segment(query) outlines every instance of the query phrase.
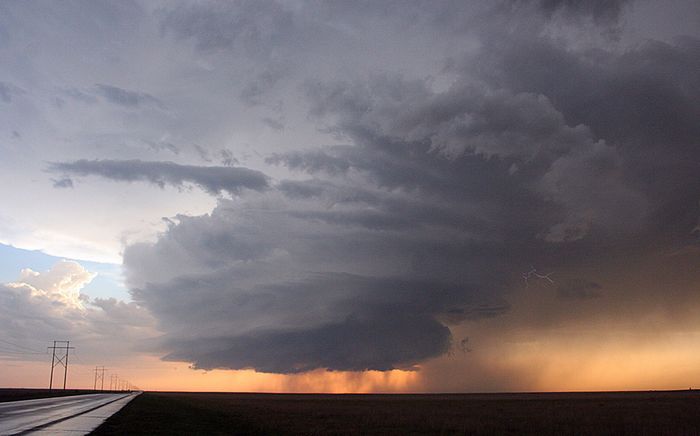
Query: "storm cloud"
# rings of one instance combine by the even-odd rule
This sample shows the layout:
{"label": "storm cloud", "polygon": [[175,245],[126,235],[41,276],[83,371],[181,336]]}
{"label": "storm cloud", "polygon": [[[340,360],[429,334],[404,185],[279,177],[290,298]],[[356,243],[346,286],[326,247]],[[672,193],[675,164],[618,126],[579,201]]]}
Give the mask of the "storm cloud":
{"label": "storm cloud", "polygon": [[[684,39],[677,45],[650,43],[624,51],[581,52],[528,30],[507,37],[481,33],[484,49],[448,66],[456,78],[444,89],[436,91],[429,80],[384,72],[342,81],[306,79],[301,86],[311,118],[324,130],[347,144],[277,152],[265,160],[307,177],[279,181],[269,193],[249,195],[233,203],[223,199],[209,216],[180,217],[156,243],[128,246],[124,259],[135,298],[154,312],[165,334],[162,345],[168,359],[192,361],[197,368],[252,368],[264,372],[293,373],[317,369],[352,370],[407,368],[447,352],[453,344],[449,325],[508,314],[508,297],[521,274],[533,262],[564,270],[566,253],[570,263],[610,249],[610,241],[619,241],[621,251],[628,240],[654,238],[660,224],[655,214],[679,195],[663,189],[664,175],[654,183],[642,183],[648,172],[670,165],[677,169],[696,143],[698,93],[696,40]],[[200,49],[228,48],[239,40],[247,46],[255,42],[227,30],[204,32],[187,24],[207,16],[195,9],[168,14],[165,25],[188,37],[197,38]],[[539,2],[543,26],[556,15],[592,17],[599,26],[616,25],[625,2],[605,3]],[[562,278],[557,290],[564,299],[584,299],[596,296],[601,285],[590,280]],[[236,13],[239,21],[255,26],[250,4]],[[696,180],[683,180],[687,195],[698,195]],[[207,191],[221,190],[220,185],[209,181]]]}
{"label": "storm cloud", "polygon": [[117,181],[125,181],[129,182],[144,181],[157,185],[162,188],[167,185],[181,187],[186,183],[191,183],[200,187],[212,195],[217,195],[224,191],[231,193],[239,193],[242,189],[263,190],[268,187],[267,177],[261,172],[241,167],[229,167],[180,165],[172,162],[153,162],[137,160],[79,160],[71,162],[58,162],[50,164],[49,171],[79,176],[98,176]]}
{"label": "storm cloud", "polygon": [[[676,45],[651,43],[624,50],[578,51],[529,28],[510,35],[479,34],[484,49],[446,63],[455,78],[448,87],[436,91],[429,79],[382,72],[349,80],[304,80],[301,85],[311,120],[345,144],[276,152],[265,163],[285,167],[301,177],[277,182],[271,192],[246,196],[237,202],[221,201],[209,216],[180,217],[156,243],[128,246],[124,256],[135,299],[153,310],[165,334],[162,344],[167,359],[191,361],[197,368],[255,369],[262,372],[293,373],[323,368],[331,370],[405,369],[443,354],[453,347],[450,326],[507,315],[521,275],[535,263],[559,272],[608,250],[625,252],[629,240],[653,240],[668,223],[659,220],[659,210],[700,193],[684,159],[697,148],[697,67],[696,40],[684,39]],[[572,17],[590,17],[602,28],[616,25],[626,2],[540,2],[535,9],[521,3],[528,19],[543,26],[563,15],[571,26],[579,26]],[[164,23],[184,37],[195,37],[201,50],[228,48],[237,43],[254,44],[243,35],[222,30],[203,31],[186,24],[207,17],[201,10],[177,10]],[[562,299],[587,299],[598,295],[599,283],[562,275],[556,289]],[[250,5],[234,13],[239,21],[253,27],[256,15],[248,15]],[[686,191],[674,193],[664,189],[680,182]],[[265,33],[260,49],[273,40],[275,33]],[[670,168],[651,182],[647,175]]]}
{"label": "storm cloud", "polygon": [[[112,214],[132,205],[139,217],[109,235],[110,242],[135,229],[123,248],[123,270],[135,306],[149,312],[163,336],[149,344],[163,360],[190,362],[195,369],[250,369],[266,373],[297,374],[315,371],[416,370],[439,367],[456,355],[479,375],[497,378],[512,349],[515,360],[542,345],[538,339],[588,330],[580,326],[608,323],[638,334],[638,319],[671,319],[691,331],[692,307],[700,307],[691,287],[697,262],[697,232],[700,215],[700,42],[696,26],[664,23],[659,14],[688,17],[698,6],[681,0],[662,10],[650,1],[561,0],[293,2],[266,0],[223,3],[177,2],[157,6],[110,6],[109,14],[119,25],[90,48],[100,54],[104,44],[136,31],[156,50],[136,56],[122,51],[108,59],[131,59],[120,78],[110,75],[112,64],[82,80],[41,88],[12,76],[0,84],[0,109],[19,106],[36,97],[62,99],[44,118],[43,137],[22,123],[36,112],[29,104],[5,126],[23,133],[4,149],[20,155],[20,141],[34,142],[54,179],[46,180],[52,198],[64,205],[84,194],[92,178],[178,189],[136,192]],[[112,182],[98,199],[108,205],[124,186]],[[445,376],[426,369],[428,377],[445,378],[448,391],[459,368]],[[108,300],[92,302],[115,313],[125,308]],[[123,43],[136,53],[142,44],[138,38]],[[487,385],[509,390],[508,380]],[[25,93],[17,99],[9,80]],[[161,160],[165,150],[178,163]],[[146,231],[137,223],[158,222]]]}

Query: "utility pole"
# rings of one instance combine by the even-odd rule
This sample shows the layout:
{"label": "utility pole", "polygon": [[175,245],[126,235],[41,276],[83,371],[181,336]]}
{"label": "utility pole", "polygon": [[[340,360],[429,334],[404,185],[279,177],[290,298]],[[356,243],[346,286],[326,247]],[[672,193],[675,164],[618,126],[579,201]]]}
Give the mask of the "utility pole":
{"label": "utility pole", "polygon": [[92,390],[97,390],[98,379],[101,383],[101,389],[99,390],[104,390],[104,375],[106,368],[103,366],[100,367],[96,366],[95,369],[94,385],[94,389]]}
{"label": "utility pole", "polygon": [[[52,390],[53,386],[53,379],[55,365],[56,366],[60,365],[64,367],[64,372],[63,389],[66,389],[69,350],[76,347],[70,347],[70,341],[59,341],[53,340],[53,346],[46,348],[52,350],[52,358],[51,369],[50,382],[49,389]],[[56,350],[65,350],[65,354],[62,356],[56,354]],[[57,346],[57,344],[66,344],[61,346]]]}

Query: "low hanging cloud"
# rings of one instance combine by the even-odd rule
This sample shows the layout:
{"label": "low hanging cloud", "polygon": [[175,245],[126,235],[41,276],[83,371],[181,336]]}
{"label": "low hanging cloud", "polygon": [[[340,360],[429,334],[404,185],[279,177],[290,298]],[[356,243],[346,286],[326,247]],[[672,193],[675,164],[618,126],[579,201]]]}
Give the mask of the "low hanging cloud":
{"label": "low hanging cloud", "polygon": [[[428,358],[443,354],[450,348],[451,336],[446,324],[495,316],[509,310],[498,296],[477,283],[441,278],[430,262],[422,262],[416,255],[427,248],[421,238],[436,239],[427,232],[421,232],[418,240],[408,242],[402,232],[379,230],[359,224],[319,223],[284,213],[284,209],[261,210],[249,203],[247,210],[223,200],[210,216],[182,218],[155,244],[138,244],[126,248],[125,262],[134,299],[154,312],[166,334],[161,344],[167,359],[191,361],[197,368],[255,369],[262,372],[295,373],[321,368],[333,370],[408,369]],[[391,276],[392,262],[416,263],[414,272]],[[383,252],[382,260],[370,256],[372,252]],[[434,241],[446,249],[451,243]]]}
{"label": "low hanging cloud", "polygon": [[163,188],[168,185],[180,188],[185,184],[190,183],[198,186],[211,195],[218,195],[224,191],[233,194],[237,194],[242,190],[247,189],[257,191],[262,191],[268,188],[268,178],[261,172],[241,167],[219,166],[204,166],[182,165],[171,162],[132,160],[78,160],[71,162],[56,162],[49,165],[48,171],[78,176],[97,176],[112,180],[130,182],[145,181]]}

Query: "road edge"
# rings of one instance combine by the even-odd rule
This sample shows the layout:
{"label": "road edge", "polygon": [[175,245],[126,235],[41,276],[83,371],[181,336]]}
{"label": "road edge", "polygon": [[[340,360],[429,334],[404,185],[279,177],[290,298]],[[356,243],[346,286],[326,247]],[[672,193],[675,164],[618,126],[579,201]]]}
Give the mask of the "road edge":
{"label": "road edge", "polygon": [[[80,416],[94,411],[130,396],[132,397],[132,399],[139,395],[140,395],[141,392],[133,393],[126,394],[115,399],[84,411],[65,417],[60,418],[50,422],[42,424],[38,426],[13,434],[16,436],[28,435],[37,432],[41,431],[49,427],[63,422]],[[125,405],[129,403],[127,402]]]}

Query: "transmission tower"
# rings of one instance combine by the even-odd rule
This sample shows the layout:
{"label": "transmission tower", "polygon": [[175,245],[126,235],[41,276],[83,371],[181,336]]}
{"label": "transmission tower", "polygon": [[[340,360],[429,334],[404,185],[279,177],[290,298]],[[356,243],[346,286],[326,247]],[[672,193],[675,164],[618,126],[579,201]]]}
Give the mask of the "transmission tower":
{"label": "transmission tower", "polygon": [[[52,358],[51,369],[50,382],[49,389],[52,390],[53,386],[53,382],[54,368],[60,365],[64,367],[63,389],[66,389],[69,350],[76,347],[70,347],[70,341],[59,341],[53,340],[53,346],[47,348],[52,350]],[[65,354],[61,356],[56,353],[57,350],[64,350]],[[57,344],[64,344],[66,345],[57,346]]]}
{"label": "transmission tower", "polygon": [[98,366],[95,367],[94,389],[95,390],[97,390],[98,382],[99,380],[100,382],[100,390],[104,390],[104,377],[106,368],[103,366],[100,367]]}

